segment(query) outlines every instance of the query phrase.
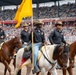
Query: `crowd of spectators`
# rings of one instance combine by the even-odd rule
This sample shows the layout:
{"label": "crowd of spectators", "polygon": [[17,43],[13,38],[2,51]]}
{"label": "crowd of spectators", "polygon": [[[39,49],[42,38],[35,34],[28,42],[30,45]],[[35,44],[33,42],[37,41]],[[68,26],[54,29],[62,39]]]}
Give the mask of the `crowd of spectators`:
{"label": "crowd of spectators", "polygon": [[11,25],[7,26],[6,25],[2,26],[2,28],[5,32],[6,36],[5,41],[7,41],[15,37],[16,36],[20,36],[20,34],[23,28],[19,28],[15,29],[14,26],[9,26]]}
{"label": "crowd of spectators", "polygon": [[[62,17],[76,17],[76,3],[67,3],[69,4],[64,4],[62,5],[58,8],[59,7],[55,5],[50,7],[40,7],[37,9],[38,8],[33,8],[34,19],[38,19],[39,17],[39,19],[48,18],[54,18],[58,17],[58,10],[59,8],[59,16]],[[14,17],[17,9],[12,10],[8,9],[10,10],[6,10],[0,11],[0,18],[3,20],[13,20]]]}
{"label": "crowd of spectators", "polygon": [[[67,26],[64,26],[63,28],[63,32],[65,37],[64,37],[66,41],[70,42],[70,43],[76,40],[76,27],[74,26],[69,26],[71,27]],[[46,25],[44,27],[43,25],[43,30],[44,30],[46,37],[47,35],[46,39],[48,40],[48,38],[47,38],[51,32],[53,29],[54,31],[53,27],[52,27],[49,25],[50,26]]]}
{"label": "crowd of spectators", "polygon": [[[14,26],[9,26],[11,25],[7,26],[5,25],[1,28],[5,31],[6,37],[5,41],[9,40],[14,37],[18,35],[19,37],[21,33],[21,31],[24,29],[22,27],[15,29]],[[71,27],[64,26],[63,31],[63,32],[65,36],[65,40],[71,42],[75,41],[76,39],[76,27],[74,26],[75,27],[69,26]],[[50,25],[45,25],[44,24],[43,29],[45,33],[46,40],[48,40],[48,37],[49,35],[53,29],[54,28]],[[31,28],[31,27],[30,26],[30,28]]]}
{"label": "crowd of spectators", "polygon": [[[39,19],[52,18],[57,18],[58,16],[58,6],[52,6],[50,7],[42,7],[38,8],[38,10],[35,8],[33,9],[34,13],[34,19],[38,19],[39,17]],[[61,5],[59,8],[59,16],[62,17],[76,17],[76,4],[74,3],[70,4],[72,3],[68,3],[68,4]],[[64,32],[65,38],[66,40],[71,42],[75,41],[76,37],[76,30],[75,26],[76,22],[75,21],[74,27],[72,26],[74,24],[69,23],[68,21],[69,25],[71,24],[71,26],[69,27],[67,27],[67,23],[63,30]],[[1,28],[3,28],[6,34],[6,39],[4,40],[8,40],[14,37],[15,36],[19,35],[20,37],[20,34],[23,28],[21,28],[15,29],[13,25],[11,26],[10,24],[9,26],[5,25]],[[12,10],[6,10],[0,11],[0,20],[13,20],[16,12],[16,9]],[[43,29],[45,33],[46,38],[46,40],[48,36],[53,29],[51,26],[52,25],[47,25],[43,26]]]}

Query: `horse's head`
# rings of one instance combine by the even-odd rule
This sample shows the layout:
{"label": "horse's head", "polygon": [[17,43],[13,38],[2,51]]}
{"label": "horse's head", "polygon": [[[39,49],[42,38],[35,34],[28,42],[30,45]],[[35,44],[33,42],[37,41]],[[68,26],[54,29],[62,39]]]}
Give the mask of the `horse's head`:
{"label": "horse's head", "polygon": [[19,48],[19,50],[22,46],[22,42],[19,36],[15,36],[15,42],[14,40],[15,47]]}
{"label": "horse's head", "polygon": [[59,65],[63,68],[67,68],[69,63],[69,51],[68,51],[66,46],[56,46],[54,52],[53,58],[54,60],[58,60]]}
{"label": "horse's head", "polygon": [[64,46],[66,45],[63,46],[58,49],[59,53],[58,61],[61,67],[63,68],[67,68],[69,65],[69,50],[68,46]]}

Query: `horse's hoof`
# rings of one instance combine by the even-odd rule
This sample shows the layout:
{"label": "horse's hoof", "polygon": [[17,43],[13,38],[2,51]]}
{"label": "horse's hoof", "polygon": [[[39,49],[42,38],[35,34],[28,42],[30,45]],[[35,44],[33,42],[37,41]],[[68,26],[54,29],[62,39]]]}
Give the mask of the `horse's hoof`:
{"label": "horse's hoof", "polygon": [[57,66],[56,69],[61,69],[61,67],[59,66]]}
{"label": "horse's hoof", "polygon": [[73,68],[76,66],[72,65],[72,69]]}

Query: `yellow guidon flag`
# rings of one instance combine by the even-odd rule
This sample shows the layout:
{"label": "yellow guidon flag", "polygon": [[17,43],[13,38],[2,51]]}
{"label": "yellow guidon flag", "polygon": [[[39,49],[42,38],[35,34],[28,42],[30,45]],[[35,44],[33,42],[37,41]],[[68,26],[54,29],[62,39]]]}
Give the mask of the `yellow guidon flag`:
{"label": "yellow guidon flag", "polygon": [[14,20],[18,21],[17,22],[17,25],[16,23],[15,28],[18,28],[19,27],[21,22],[22,22],[22,18],[29,17],[33,16],[32,4],[32,0],[23,0],[18,9],[15,16]]}

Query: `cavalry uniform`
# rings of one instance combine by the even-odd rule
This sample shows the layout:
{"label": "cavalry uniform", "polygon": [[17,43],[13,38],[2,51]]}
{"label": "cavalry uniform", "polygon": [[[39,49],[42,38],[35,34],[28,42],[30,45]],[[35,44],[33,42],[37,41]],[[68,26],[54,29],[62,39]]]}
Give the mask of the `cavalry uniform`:
{"label": "cavalry uniform", "polygon": [[21,35],[22,43],[23,45],[25,41],[27,44],[30,40],[29,37],[30,33],[24,30],[21,32]]}
{"label": "cavalry uniform", "polygon": [[62,44],[62,43],[66,44],[66,41],[64,40],[64,36],[62,32],[62,29],[63,25],[61,21],[59,21],[55,24],[56,28],[57,29],[53,29],[55,30],[51,32],[49,36],[49,40],[51,44]]}
{"label": "cavalry uniform", "polygon": [[4,30],[0,28],[0,45],[3,41],[4,43],[4,40],[6,36]]}
{"label": "cavalry uniform", "polygon": [[34,68],[33,73],[36,73],[40,71],[40,70],[37,64],[38,55],[38,51],[39,51],[41,46],[45,41],[44,33],[41,29],[41,28],[43,24],[44,23],[39,22],[35,24],[36,28],[35,28],[33,33],[34,35],[33,39],[34,41]]}
{"label": "cavalry uniform", "polygon": [[[64,36],[62,32],[62,29],[63,25],[61,21],[59,21],[55,24],[56,28],[54,29],[55,30],[51,32],[49,36],[49,40],[51,44],[58,44],[56,45],[61,46],[64,42],[65,46],[67,44],[65,40],[64,41]],[[69,51],[69,47],[66,47],[67,51],[68,53]]]}
{"label": "cavalry uniform", "polygon": [[61,30],[56,29],[52,32],[51,33],[49,37],[50,43],[53,44],[60,44],[65,43],[66,45],[66,40],[65,42],[63,34]]}
{"label": "cavalry uniform", "polygon": [[29,34],[28,27],[26,30],[26,26],[27,27],[29,26],[27,24],[23,24],[24,29],[23,30],[21,33],[21,38],[23,46],[24,47],[26,47],[30,40],[30,37],[29,39],[30,36],[30,32]]}
{"label": "cavalry uniform", "polygon": [[39,30],[36,28],[34,31],[34,43],[44,43],[45,39],[44,37],[44,33],[41,29]]}
{"label": "cavalry uniform", "polygon": [[[53,29],[55,30],[51,32],[49,36],[49,40],[51,44],[57,44],[57,48],[58,46],[57,50],[61,45],[62,47],[63,42],[65,45],[65,46],[64,50],[68,52],[69,52],[69,48],[70,47],[66,46],[66,41],[64,40],[64,36],[62,32],[62,29],[63,25],[61,21],[59,21],[54,25],[56,25],[56,29]],[[58,68],[60,68],[59,64],[57,67]]]}

